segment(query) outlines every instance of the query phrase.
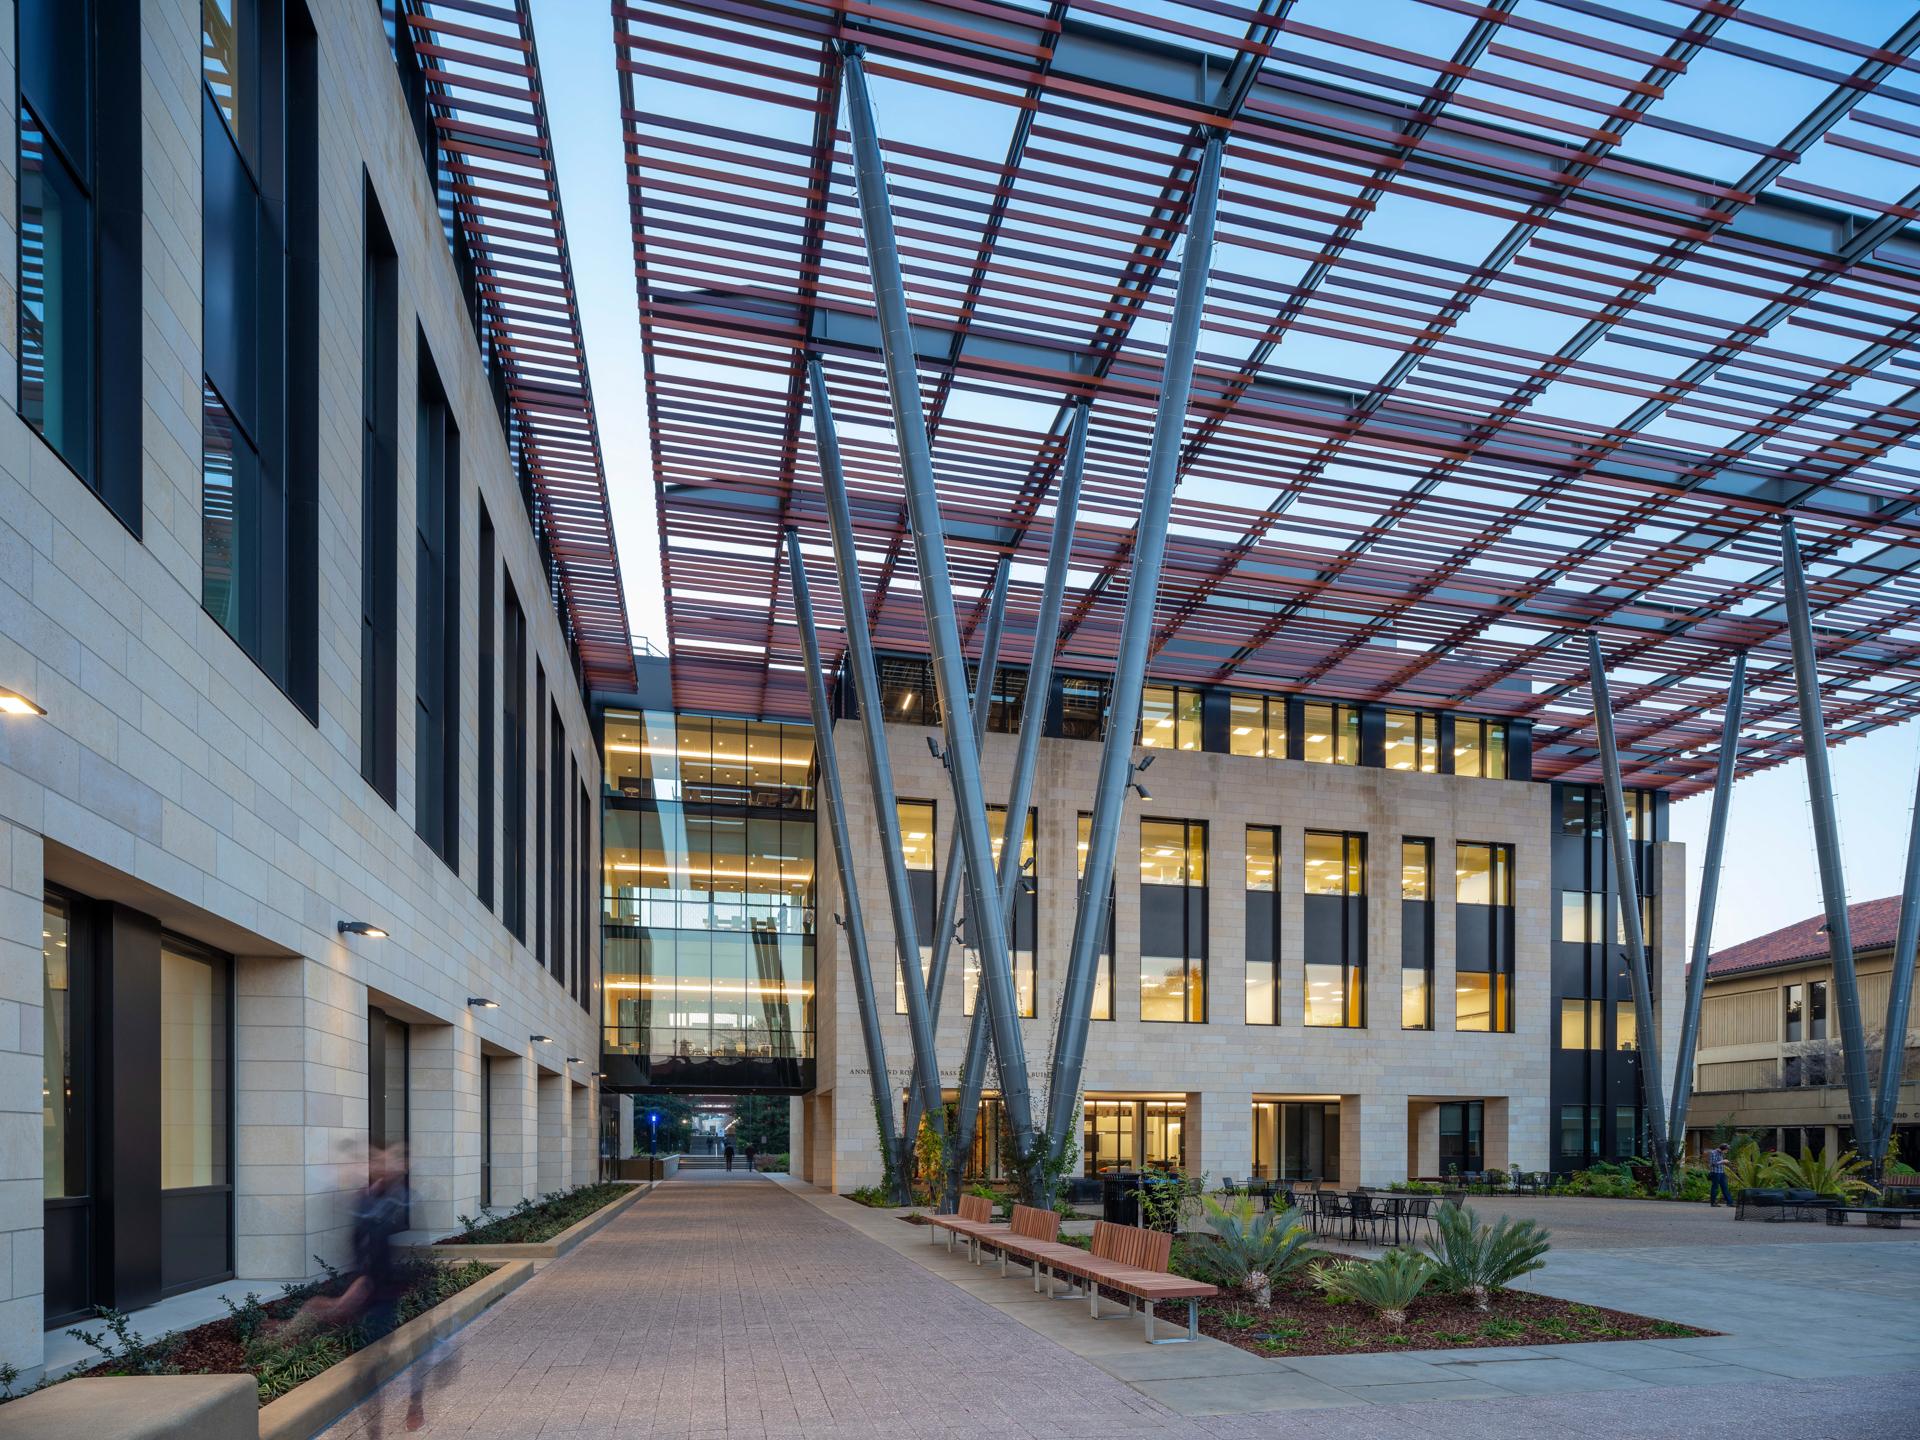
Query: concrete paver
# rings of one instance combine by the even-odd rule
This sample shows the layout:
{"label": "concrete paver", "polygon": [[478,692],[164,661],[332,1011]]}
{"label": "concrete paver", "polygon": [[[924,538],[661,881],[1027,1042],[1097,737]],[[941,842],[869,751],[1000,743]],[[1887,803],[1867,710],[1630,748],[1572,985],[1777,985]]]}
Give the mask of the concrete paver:
{"label": "concrete paver", "polygon": [[[1822,1243],[1817,1249],[1744,1242],[1728,1250],[1699,1245],[1557,1249],[1538,1289],[1728,1330],[1716,1338],[1267,1360],[1216,1342],[1148,1348],[1134,1323],[1092,1324],[1081,1305],[1048,1302],[1024,1282],[927,1243],[925,1230],[794,1183],[700,1172],[667,1184],[457,1336],[429,1365],[426,1436],[721,1438],[1172,1435],[1176,1436],[1429,1437],[1489,1436],[1671,1436],[1679,1413],[1691,1440],[1850,1437],[1904,1422],[1920,1341],[1920,1248]],[[404,1376],[328,1432],[332,1440],[403,1434],[409,1384]]]}

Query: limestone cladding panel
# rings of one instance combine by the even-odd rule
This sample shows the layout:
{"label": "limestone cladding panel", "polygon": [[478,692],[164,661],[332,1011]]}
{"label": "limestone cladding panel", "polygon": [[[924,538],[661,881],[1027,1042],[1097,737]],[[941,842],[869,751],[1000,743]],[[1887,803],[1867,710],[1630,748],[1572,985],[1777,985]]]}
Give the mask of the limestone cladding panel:
{"label": "limestone cladding panel", "polygon": [[[460,1077],[480,1041],[517,1054],[531,1033],[549,1033],[562,1054],[597,1054],[597,1024],[476,898],[478,784],[499,790],[498,761],[481,768],[477,736],[478,500],[484,500],[510,577],[584,781],[598,790],[599,758],[547,588],[377,9],[361,0],[314,0],[325,121],[320,155],[318,721],[305,717],[201,607],[201,55],[196,0],[142,6],[144,271],[142,536],[133,536],[16,414],[17,139],[11,106],[0,121],[0,681],[45,705],[47,718],[0,725],[0,1057],[0,1124],[30,1128],[40,1095],[39,895],[45,855],[76,855],[164,898],[168,924],[217,939],[239,956],[235,1260],[242,1275],[305,1273],[310,1253],[338,1254],[338,1143],[366,1135],[364,1001],[368,987],[403,1002],[416,1018],[459,1028]],[[402,434],[410,434],[417,338],[423,332],[461,433],[461,821],[456,874],[414,834],[412,712],[414,546],[399,545],[399,807],[390,807],[360,779],[362,195],[370,182],[400,253]],[[0,1354],[30,1374],[38,1361],[40,1144],[0,1143]],[[455,1133],[428,1132],[434,1209],[465,1193],[477,1145],[478,1105],[466,1096],[438,1109]],[[397,533],[413,532],[413,445],[399,446]],[[334,929],[340,918],[377,920],[393,938],[345,941]],[[14,90],[13,26],[0,27],[0,89]],[[493,998],[499,1010],[469,1011],[467,996]]]}
{"label": "limestone cladding panel", "polygon": [[[1236,1174],[1251,1163],[1249,1127],[1214,1113],[1248,1095],[1363,1095],[1365,1116],[1390,1126],[1391,1135],[1360,1139],[1363,1166],[1405,1174],[1410,1097],[1515,1097],[1510,1153],[1525,1168],[1546,1168],[1549,1046],[1550,796],[1549,786],[1192,752],[1159,751],[1147,780],[1151,801],[1130,798],[1121,824],[1116,867],[1115,1020],[1092,1023],[1084,1080],[1086,1093],[1190,1095],[1209,1099],[1198,1141],[1213,1173]],[[1207,821],[1210,997],[1205,1025],[1142,1022],[1139,1003],[1140,817]],[[1368,852],[1369,1025],[1354,1031],[1303,1026],[1304,834],[1309,829],[1363,832]],[[1099,744],[1049,738],[1041,741],[1034,797],[1039,894],[1036,1016],[1020,1025],[1035,1086],[1043,1084],[1074,922],[1077,814],[1091,809]],[[1455,1031],[1453,849],[1463,840],[1512,844],[1515,853],[1515,1029],[1510,1035]],[[844,931],[828,923],[820,933],[820,1085],[849,1098],[835,1114],[838,1188],[871,1182],[879,1176],[857,1006],[845,975]],[[856,722],[842,721],[835,728],[891,1081],[897,1093],[910,1074],[911,1048],[905,1017],[894,1015],[895,944],[871,802],[870,771]],[[1244,998],[1244,838],[1247,825],[1279,826],[1281,834],[1281,1025],[1248,1026]],[[1399,1028],[1400,842],[1404,836],[1434,839],[1435,1029],[1411,1032]],[[915,727],[889,726],[886,733],[899,796],[938,800],[937,853],[944,863],[954,818],[948,779]],[[961,956],[950,962],[938,1038],[943,1077],[955,1084],[965,1041]],[[984,745],[983,772],[989,802],[1002,803],[1011,777],[1016,737],[993,734]],[[845,910],[828,852],[822,849],[820,914]],[[1663,854],[1663,892],[1680,897],[1685,875]],[[1676,924],[1677,907],[1662,906],[1663,941]]]}

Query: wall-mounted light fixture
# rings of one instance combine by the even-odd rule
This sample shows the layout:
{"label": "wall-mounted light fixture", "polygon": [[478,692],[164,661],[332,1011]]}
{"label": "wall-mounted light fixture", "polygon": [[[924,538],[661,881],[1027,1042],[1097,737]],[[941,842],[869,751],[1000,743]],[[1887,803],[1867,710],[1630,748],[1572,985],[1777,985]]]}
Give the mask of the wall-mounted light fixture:
{"label": "wall-mounted light fixture", "polygon": [[499,1008],[498,1002],[489,998],[469,996],[466,1003],[469,1007],[489,1010]]}
{"label": "wall-mounted light fixture", "polygon": [[25,696],[0,686],[0,714],[21,717],[43,717],[48,713],[45,709]]}
{"label": "wall-mounted light fixture", "polygon": [[568,1065],[581,1063],[582,1057],[576,1056],[569,1056],[565,1058]]}
{"label": "wall-mounted light fixture", "polygon": [[530,1035],[529,1039],[531,1043],[540,1044],[548,1044],[552,1043],[552,1037],[545,1034],[536,1033]]}
{"label": "wall-mounted light fixture", "polygon": [[389,931],[365,921],[355,920],[344,920],[337,922],[337,933],[356,935],[375,939],[388,938]]}

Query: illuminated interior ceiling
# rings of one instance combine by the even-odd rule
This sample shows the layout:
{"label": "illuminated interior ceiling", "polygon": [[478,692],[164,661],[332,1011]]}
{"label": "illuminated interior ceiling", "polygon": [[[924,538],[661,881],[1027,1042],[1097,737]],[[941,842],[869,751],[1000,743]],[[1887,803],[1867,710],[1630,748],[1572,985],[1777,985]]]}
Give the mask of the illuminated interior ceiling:
{"label": "illuminated interior ceiling", "polygon": [[1710,780],[1733,656],[1751,651],[1742,770],[1764,769],[1800,752],[1778,565],[1780,518],[1794,515],[1808,561],[1830,734],[1841,740],[1920,711],[1920,533],[1912,442],[1920,417],[1920,172],[1909,156],[1920,133],[1920,20],[1908,7],[1651,0],[1303,0],[1293,4],[667,0],[614,8],[675,693],[681,707],[799,717],[807,710],[780,528],[800,528],[830,664],[842,640],[802,363],[823,356],[846,460],[876,646],[915,652],[926,644],[841,114],[840,40],[863,44],[887,157],[963,631],[976,643],[994,558],[1015,553],[1005,662],[1028,655],[1070,401],[1092,401],[1086,477],[1059,666],[1108,670],[1117,641],[1188,194],[1206,128],[1228,133],[1217,252],[1154,632],[1152,678],[1475,711],[1535,721],[1535,777],[1597,780],[1584,634],[1597,631],[1609,662],[1627,783],[1688,794]]}
{"label": "illuminated interior ceiling", "polygon": [[426,87],[438,157],[437,190],[471,257],[477,328],[491,378],[504,387],[510,450],[540,541],[556,608],[574,643],[589,687],[627,692],[635,685],[633,653],[608,500],[607,485],[577,306],[573,271],[528,0],[417,0],[404,8]]}

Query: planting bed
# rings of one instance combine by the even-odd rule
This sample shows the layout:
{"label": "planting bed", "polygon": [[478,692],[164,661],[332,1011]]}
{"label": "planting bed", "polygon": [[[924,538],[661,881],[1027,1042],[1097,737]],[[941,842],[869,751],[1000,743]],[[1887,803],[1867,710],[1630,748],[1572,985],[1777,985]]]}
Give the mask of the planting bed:
{"label": "planting bed", "polygon": [[633,1193],[633,1185],[609,1183],[582,1186],[569,1192],[522,1205],[505,1214],[434,1242],[439,1246],[468,1245],[539,1244],[549,1240],[617,1200]]}
{"label": "planting bed", "polygon": [[1411,1303],[1405,1324],[1392,1326],[1358,1303],[1328,1300],[1307,1280],[1276,1285],[1271,1306],[1263,1307],[1228,1297],[1204,1304],[1200,1312],[1201,1332],[1255,1354],[1277,1358],[1329,1354],[1522,1346],[1576,1342],[1692,1337],[1714,1332],[1513,1289],[1495,1294],[1488,1311],[1479,1311],[1465,1295],[1427,1293]]}
{"label": "planting bed", "polygon": [[[105,1320],[74,1328],[97,1334],[110,1352],[98,1363],[65,1378],[165,1374],[252,1374],[257,1381],[260,1403],[264,1405],[329,1369],[378,1338],[365,1335],[358,1327],[321,1324],[293,1327],[288,1323],[312,1298],[337,1296],[350,1283],[348,1277],[338,1276],[311,1285],[294,1287],[278,1299],[235,1306],[228,1317],[148,1341],[129,1331],[117,1336]],[[419,1262],[413,1283],[400,1306],[400,1324],[411,1320],[489,1275],[497,1267],[478,1260],[455,1264]]]}

